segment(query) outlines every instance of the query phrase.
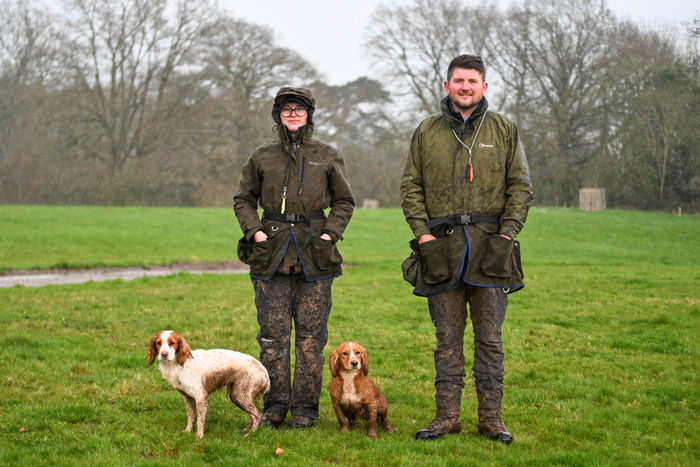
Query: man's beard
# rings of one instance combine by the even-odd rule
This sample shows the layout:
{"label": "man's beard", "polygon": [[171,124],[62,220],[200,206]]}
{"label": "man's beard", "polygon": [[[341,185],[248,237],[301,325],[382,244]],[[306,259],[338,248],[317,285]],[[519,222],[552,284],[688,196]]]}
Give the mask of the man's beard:
{"label": "man's beard", "polygon": [[462,105],[454,99],[451,99],[452,104],[454,109],[459,112],[463,111],[470,112],[474,110],[478,105],[481,99],[477,100],[476,100],[474,95],[470,95],[466,97],[471,97],[472,99],[472,104],[468,106],[464,106]]}

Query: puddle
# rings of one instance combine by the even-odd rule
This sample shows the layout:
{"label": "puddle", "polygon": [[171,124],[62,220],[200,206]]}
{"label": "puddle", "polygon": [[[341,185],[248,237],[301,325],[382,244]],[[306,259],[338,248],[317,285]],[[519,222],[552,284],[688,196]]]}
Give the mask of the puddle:
{"label": "puddle", "polygon": [[144,277],[161,277],[184,272],[192,274],[241,274],[250,272],[248,267],[241,263],[204,263],[200,265],[194,264],[153,267],[148,269],[142,268],[104,268],[84,270],[36,271],[20,271],[10,272],[5,275],[0,276],[0,288],[6,288],[15,286],[36,287],[54,284],[75,284],[89,282],[99,282],[120,279],[126,281]]}

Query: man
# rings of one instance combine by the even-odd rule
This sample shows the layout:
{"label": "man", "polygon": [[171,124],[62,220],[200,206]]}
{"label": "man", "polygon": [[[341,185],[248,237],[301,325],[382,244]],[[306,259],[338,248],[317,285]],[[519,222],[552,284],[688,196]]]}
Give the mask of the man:
{"label": "man", "polygon": [[434,354],[436,398],[436,416],[430,424],[416,433],[416,438],[426,440],[461,431],[460,404],[465,375],[463,347],[468,305],[474,333],[474,360],[473,371],[478,401],[478,431],[493,440],[509,444],[513,438],[504,425],[500,414],[504,372],[501,332],[507,305],[507,293],[523,288],[519,244],[514,239],[523,226],[533,199],[528,167],[515,125],[503,116],[487,110],[485,69],[481,56],[461,55],[450,63],[444,85],[447,95],[441,102],[441,112],[431,115],[420,124],[414,133],[401,184],[404,214],[417,240],[412,241],[412,247],[417,250],[418,264],[414,293],[428,298],[429,311],[436,330],[437,347]]}

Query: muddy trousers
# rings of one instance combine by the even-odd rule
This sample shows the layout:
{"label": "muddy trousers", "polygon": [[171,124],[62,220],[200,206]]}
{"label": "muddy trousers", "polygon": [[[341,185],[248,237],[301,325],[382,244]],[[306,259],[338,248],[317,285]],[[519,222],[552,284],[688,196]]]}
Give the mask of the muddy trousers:
{"label": "muddy trousers", "polygon": [[436,408],[447,408],[459,410],[465,375],[463,346],[468,304],[474,335],[474,355],[473,374],[477,393],[479,410],[500,409],[503,390],[504,364],[504,355],[502,350],[501,327],[504,321],[507,307],[507,295],[501,288],[485,287],[475,287],[464,284],[456,289],[427,297],[429,309],[436,331],[437,348],[434,353],[436,398]]}
{"label": "muddy trousers", "polygon": [[[318,420],[324,361],[323,351],[328,339],[327,324],[331,307],[331,294],[332,278],[307,282],[302,274],[276,274],[269,280],[252,279],[255,291],[255,301],[260,329],[257,338],[260,348],[260,360],[269,372],[271,388],[263,398],[264,412],[286,415],[289,410],[292,416],[303,416]],[[295,333],[295,363],[293,385],[291,375],[290,340],[293,325]]]}

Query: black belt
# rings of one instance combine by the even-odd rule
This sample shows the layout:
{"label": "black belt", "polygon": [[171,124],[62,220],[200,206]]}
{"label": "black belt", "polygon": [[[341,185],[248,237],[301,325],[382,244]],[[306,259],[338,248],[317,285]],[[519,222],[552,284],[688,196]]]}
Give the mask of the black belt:
{"label": "black belt", "polygon": [[474,213],[476,214],[446,216],[430,219],[427,223],[427,228],[432,229],[440,225],[447,225],[452,226],[487,222],[498,223],[501,216],[500,214],[486,213]]}
{"label": "black belt", "polygon": [[326,215],[322,212],[314,212],[307,215],[303,214],[293,213],[286,213],[282,214],[278,213],[271,213],[265,212],[263,215],[263,220],[270,220],[279,222],[294,223],[302,223],[308,225],[310,225],[311,220],[324,219]]}

